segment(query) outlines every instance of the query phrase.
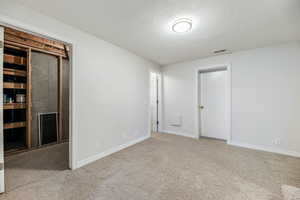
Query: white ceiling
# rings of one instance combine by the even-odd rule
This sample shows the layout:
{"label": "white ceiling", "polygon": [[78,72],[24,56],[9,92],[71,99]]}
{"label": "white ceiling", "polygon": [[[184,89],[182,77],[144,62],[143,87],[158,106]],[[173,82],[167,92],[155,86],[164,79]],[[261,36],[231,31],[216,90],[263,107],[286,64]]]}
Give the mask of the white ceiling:
{"label": "white ceiling", "polygon": [[[63,22],[79,28],[146,58],[163,65],[209,56],[213,55],[213,51],[221,49],[226,49],[233,51],[258,47],[279,43],[291,41],[300,40],[300,0],[83,0],[53,0],[49,1],[43,0],[15,0],[22,3],[26,6],[39,11],[46,15],[54,17]],[[181,17],[187,17],[193,20],[193,30],[185,34],[172,33],[170,25],[175,19]]]}

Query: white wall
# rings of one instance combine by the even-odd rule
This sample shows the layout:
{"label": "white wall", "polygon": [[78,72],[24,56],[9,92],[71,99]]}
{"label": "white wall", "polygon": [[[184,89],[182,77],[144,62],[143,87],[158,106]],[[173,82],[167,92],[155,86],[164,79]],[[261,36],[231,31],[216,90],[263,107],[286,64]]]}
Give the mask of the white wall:
{"label": "white wall", "polygon": [[[196,68],[231,63],[232,73],[232,144],[293,155],[300,156],[300,82],[300,42],[285,44],[238,52],[230,55],[224,55],[182,63],[166,66],[162,68],[164,80],[163,79],[164,127],[164,131],[192,137],[198,137],[198,133],[196,123],[196,115],[197,111],[196,104]],[[170,126],[169,121],[175,115],[182,115],[182,127],[177,127]],[[274,139],[281,139],[281,144],[276,146],[273,142]]]}
{"label": "white wall", "polygon": [[5,22],[36,32],[47,35],[66,41],[73,43],[74,47],[73,62],[73,82],[74,86],[73,91],[73,133],[75,158],[73,164],[78,167],[126,146],[150,136],[149,135],[149,70],[159,71],[159,66],[148,61],[120,48],[86,33],[35,12],[19,5],[6,1],[1,1],[0,12],[0,22]]}

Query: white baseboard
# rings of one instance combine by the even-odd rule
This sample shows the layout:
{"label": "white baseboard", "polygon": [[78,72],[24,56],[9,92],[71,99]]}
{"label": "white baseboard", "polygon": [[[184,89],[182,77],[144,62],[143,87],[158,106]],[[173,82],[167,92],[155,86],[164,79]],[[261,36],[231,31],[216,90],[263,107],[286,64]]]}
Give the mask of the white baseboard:
{"label": "white baseboard", "polygon": [[290,151],[280,149],[269,147],[261,146],[257,145],[247,144],[235,142],[230,141],[232,142],[228,142],[229,145],[241,147],[251,149],[263,151],[274,153],[285,155],[296,157],[300,157],[300,152]]}
{"label": "white baseboard", "polygon": [[[229,145],[241,147],[250,149],[263,151],[280,154],[290,156],[296,157],[300,157],[300,152],[293,151],[289,151],[276,148],[262,146],[249,144],[241,143],[237,142],[227,141],[228,146]],[[163,130],[159,132],[170,134],[178,135],[186,137],[195,138],[197,139],[197,137],[185,133],[181,133],[173,131],[165,130]]]}
{"label": "white baseboard", "polygon": [[126,143],[112,148],[100,153],[89,157],[83,160],[77,162],[77,164],[76,168],[78,168],[82,167],[86,165],[102,158],[119,151],[133,145],[143,141],[151,137],[148,135],[140,138]]}
{"label": "white baseboard", "polygon": [[162,130],[159,132],[163,133],[172,134],[181,136],[188,137],[196,139],[198,137],[185,133],[181,133],[173,131],[166,130]]}

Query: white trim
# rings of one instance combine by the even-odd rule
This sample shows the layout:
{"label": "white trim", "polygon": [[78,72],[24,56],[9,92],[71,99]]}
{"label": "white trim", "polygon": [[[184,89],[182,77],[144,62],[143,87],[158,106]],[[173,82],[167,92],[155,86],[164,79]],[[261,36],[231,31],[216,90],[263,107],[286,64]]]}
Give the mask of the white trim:
{"label": "white trim", "polygon": [[230,145],[240,147],[256,150],[268,152],[280,154],[290,156],[296,157],[300,157],[300,152],[292,151],[288,151],[271,147],[267,147],[263,146],[249,144],[236,142],[235,142],[232,141],[227,144]]}
{"label": "white trim", "polygon": [[5,191],[4,169],[4,140],[3,121],[3,74],[3,63],[4,45],[4,31],[3,27],[0,27],[0,43],[1,41],[0,54],[0,91],[0,109],[1,107],[0,114],[0,121],[1,119],[0,128],[0,151],[0,189],[0,193],[4,193]]}
{"label": "white trim", "polygon": [[197,136],[185,133],[180,133],[175,131],[165,130],[161,130],[161,133],[164,134],[164,133],[167,134],[171,134],[180,136],[192,138],[197,139],[198,137]]}
{"label": "white trim", "polygon": [[196,82],[196,94],[195,117],[196,121],[195,132],[197,135],[199,139],[200,137],[200,133],[199,114],[198,104],[199,102],[199,82],[198,75],[199,77],[199,72],[212,71],[217,70],[224,69],[227,71],[226,76],[226,83],[227,81],[226,88],[226,102],[227,128],[228,137],[227,139],[227,143],[230,143],[232,138],[232,129],[231,131],[232,123],[232,102],[231,98],[232,94],[231,77],[231,64],[227,63],[228,64],[221,64],[212,66],[204,67],[198,67],[195,72],[196,79],[195,84]]}
{"label": "white trim", "polygon": [[126,148],[141,142],[151,137],[149,136],[151,135],[146,135],[148,136],[145,136],[135,140],[127,142],[127,143],[114,147],[107,150],[98,154],[91,156],[83,160],[77,162],[77,168],[83,167],[84,166],[95,161],[110,155]]}
{"label": "white trim", "polygon": [[75,103],[75,56],[75,45],[76,44],[72,43],[70,62],[70,68],[69,75],[70,73],[69,82],[70,86],[69,93],[69,99],[70,97],[69,104],[69,153],[69,168],[73,170],[77,168],[76,164],[77,152],[77,146],[78,148],[77,141],[78,135],[75,128],[75,119],[76,121],[75,112],[76,108]]}
{"label": "white trim", "polygon": [[46,31],[35,26],[30,25],[17,20],[15,20],[3,15],[0,15],[0,25],[12,27],[14,27],[18,29],[45,37],[61,41],[68,43],[71,47],[70,68],[70,100],[69,98],[70,102],[69,104],[71,109],[70,108],[69,115],[70,120],[69,139],[69,167],[73,170],[77,168],[76,163],[77,141],[77,136],[75,124],[75,92],[74,88],[75,84],[75,71],[74,69],[76,65],[75,60],[75,54],[76,48],[75,41],[61,35],[58,35],[54,33],[49,33],[49,31]]}
{"label": "white trim", "polygon": [[[288,151],[280,149],[270,147],[266,147],[257,145],[248,144],[236,142],[234,142],[230,141],[232,142],[227,142],[227,144],[232,146],[245,148],[255,150],[262,151],[279,154],[296,157],[300,158],[300,152],[292,151]],[[186,133],[181,133],[173,131],[165,130],[164,130],[160,133],[165,134],[170,134],[177,135],[181,136],[186,137],[197,139],[199,138]]]}

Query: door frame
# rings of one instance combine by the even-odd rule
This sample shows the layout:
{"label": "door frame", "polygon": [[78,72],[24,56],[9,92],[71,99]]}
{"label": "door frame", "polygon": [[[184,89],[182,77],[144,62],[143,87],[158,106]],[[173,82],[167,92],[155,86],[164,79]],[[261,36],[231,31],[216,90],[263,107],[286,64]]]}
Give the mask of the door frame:
{"label": "door frame", "polygon": [[227,140],[226,140],[228,145],[231,142],[232,138],[232,132],[231,134],[232,128],[232,87],[231,70],[231,66],[228,62],[228,64],[222,64],[204,67],[199,67],[197,68],[195,73],[196,81],[196,99],[195,106],[196,110],[195,114],[196,124],[195,131],[198,138],[202,138],[201,133],[200,112],[198,105],[199,107],[200,100],[199,95],[200,97],[199,78],[201,74],[201,73],[208,72],[220,71],[221,70],[227,71],[226,76],[226,124]]}
{"label": "door frame", "polygon": [[74,88],[75,82],[74,78],[75,76],[75,72],[74,68],[75,64],[75,59],[74,57],[76,48],[75,41],[71,40],[70,38],[52,33],[34,26],[29,25],[0,15],[0,26],[9,27],[15,29],[32,34],[53,40],[60,41],[68,44],[70,48],[70,53],[69,60],[70,58],[69,83],[69,139],[69,169],[73,170],[79,167],[77,167],[76,157],[78,136],[75,132],[76,129],[75,124],[75,93]]}

